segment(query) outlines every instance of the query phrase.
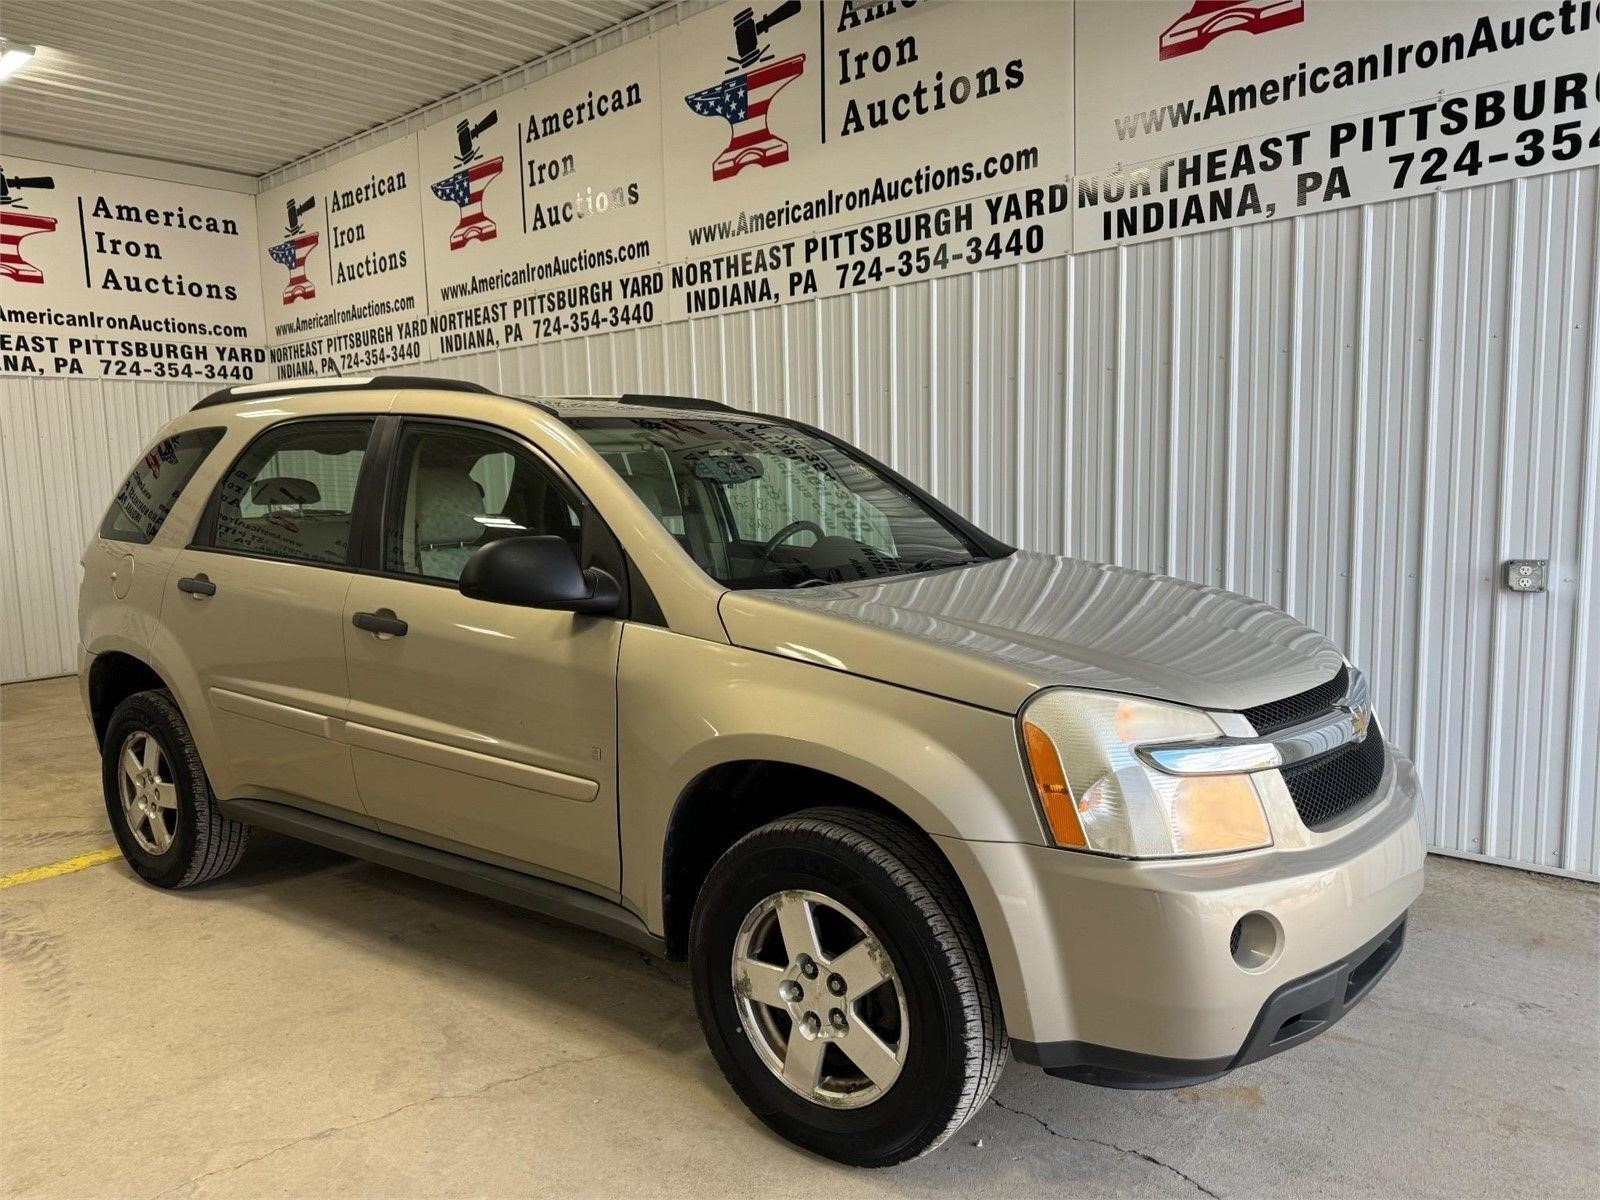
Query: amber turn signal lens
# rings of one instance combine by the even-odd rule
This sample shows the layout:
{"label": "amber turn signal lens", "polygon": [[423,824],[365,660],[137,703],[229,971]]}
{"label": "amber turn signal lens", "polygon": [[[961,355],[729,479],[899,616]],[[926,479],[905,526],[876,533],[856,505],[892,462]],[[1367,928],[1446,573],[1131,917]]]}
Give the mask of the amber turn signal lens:
{"label": "amber turn signal lens", "polygon": [[1045,732],[1031,723],[1023,722],[1023,736],[1030,767],[1039,799],[1056,845],[1086,848],[1087,842],[1061,761],[1053,743]]}

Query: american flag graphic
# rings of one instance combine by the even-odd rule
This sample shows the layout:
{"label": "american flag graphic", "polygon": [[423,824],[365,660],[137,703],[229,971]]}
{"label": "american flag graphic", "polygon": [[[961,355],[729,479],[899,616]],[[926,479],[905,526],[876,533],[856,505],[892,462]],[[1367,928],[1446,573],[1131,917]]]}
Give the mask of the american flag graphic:
{"label": "american flag graphic", "polygon": [[770,132],[767,122],[768,110],[774,95],[804,72],[805,54],[799,54],[730,78],[720,84],[686,96],[685,101],[692,111],[703,116],[725,118],[731,125],[731,135],[729,145],[714,159],[712,173],[713,181],[732,177],[749,165],[766,167],[785,163],[789,156],[789,143]]}
{"label": "american flag graphic", "polygon": [[296,235],[269,248],[267,253],[275,262],[289,270],[291,277],[283,292],[282,303],[287,305],[298,299],[310,299],[316,297],[315,285],[308,279],[305,268],[306,260],[319,243],[320,234],[314,232]]}
{"label": "american flag graphic", "polygon": [[22,239],[34,234],[52,231],[57,227],[57,218],[12,208],[0,208],[0,276],[19,283],[40,284],[44,282],[43,272],[23,258],[19,249]]}
{"label": "american flag graphic", "polygon": [[502,173],[504,157],[496,157],[461,169],[447,179],[432,184],[432,191],[438,199],[459,206],[460,219],[450,235],[449,246],[452,251],[461,249],[470,242],[493,240],[497,235],[497,225],[482,210],[484,193],[490,183]]}
{"label": "american flag graphic", "polygon": [[1258,34],[1305,21],[1304,0],[1194,0],[1190,10],[1162,31],[1158,38],[1158,58],[1163,61],[1200,51],[1222,34],[1237,31]]}

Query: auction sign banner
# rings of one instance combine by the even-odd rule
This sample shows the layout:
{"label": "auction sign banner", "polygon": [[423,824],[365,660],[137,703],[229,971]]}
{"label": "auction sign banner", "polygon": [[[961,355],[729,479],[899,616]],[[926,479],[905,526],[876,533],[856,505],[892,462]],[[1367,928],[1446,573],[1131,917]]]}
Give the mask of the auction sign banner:
{"label": "auction sign banner", "polygon": [[258,257],[256,265],[269,334],[271,363],[278,377],[374,372],[420,361],[433,353],[424,334],[426,275],[420,232],[422,177],[418,169],[416,140],[408,136],[257,196]]}
{"label": "auction sign banner", "polygon": [[1077,176],[1074,182],[1074,248],[1079,251],[1470,186],[1600,162],[1600,2],[1500,3],[1296,0],[1143,0],[1129,3],[1080,2],[1077,6]]}
{"label": "auction sign banner", "polygon": [[255,200],[253,196],[0,155],[0,374],[159,380],[217,380],[219,385],[267,377],[258,275],[254,266]]}
{"label": "auction sign banner", "polygon": [[[1071,249],[1072,9],[1071,4],[774,0],[758,10],[736,0],[483,104],[382,149],[261,196],[262,271],[274,365],[284,376],[362,370],[755,308],[1065,254]],[[362,241],[334,229],[331,196],[383,184],[403,172],[412,185],[361,202]],[[384,267],[343,286],[326,282],[343,247],[379,255]]]}
{"label": "auction sign banner", "polygon": [[831,296],[1091,250],[1600,163],[1600,0],[1165,0],[1021,2],[1006,0],[733,0],[256,197],[0,156],[0,372],[218,381],[384,371],[407,364]]}
{"label": "auction sign banner", "polygon": [[420,132],[417,148],[430,193],[424,200],[421,236],[428,263],[429,356],[469,353],[659,323],[663,318],[664,213],[659,40],[653,37],[630,43]]}
{"label": "auction sign banner", "polygon": [[1073,165],[1072,5],[1040,3],[861,2],[748,4],[735,0],[677,24],[662,35],[670,294],[674,319],[832,295],[1064,254],[1071,248],[1068,179]]}
{"label": "auction sign banner", "polygon": [[1083,251],[1600,163],[1600,0],[1160,0],[1027,2],[942,0],[731,0],[260,198],[258,260],[274,368],[285,375],[359,371],[812,299]]}

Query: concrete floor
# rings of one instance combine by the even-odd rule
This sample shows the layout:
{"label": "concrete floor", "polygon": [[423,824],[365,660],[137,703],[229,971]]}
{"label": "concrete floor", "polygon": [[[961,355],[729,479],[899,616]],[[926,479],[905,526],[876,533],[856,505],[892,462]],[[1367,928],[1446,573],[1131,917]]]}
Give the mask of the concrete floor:
{"label": "concrete floor", "polygon": [[[1013,1063],[989,1106],[943,1151],[893,1171],[853,1172],[789,1149],[743,1111],[704,1050],[682,968],[474,896],[265,835],[233,876],[209,888],[173,895],[144,886],[118,861],[0,891],[0,1190],[11,1196],[841,1196],[1555,1196],[1600,1194],[1600,888],[1435,858],[1404,957],[1368,1001],[1327,1036],[1210,1085],[1166,1093],[1117,1093],[1056,1081]],[[0,694],[0,875],[109,846],[94,750],[70,680],[10,686]]]}

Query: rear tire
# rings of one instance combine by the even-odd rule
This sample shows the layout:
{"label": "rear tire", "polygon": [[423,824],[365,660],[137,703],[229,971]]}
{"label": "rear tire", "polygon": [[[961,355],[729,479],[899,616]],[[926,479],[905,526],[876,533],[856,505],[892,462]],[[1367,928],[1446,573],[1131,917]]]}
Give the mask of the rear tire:
{"label": "rear tire", "polygon": [[169,692],[154,689],[129,696],[115,708],[102,741],[102,778],[108,817],[124,858],[139,876],[156,887],[182,889],[227,875],[241,860],[250,827],[221,815],[185,720]]}
{"label": "rear tire", "polygon": [[715,863],[697,900],[691,931],[690,964],[698,1013],[710,1048],[733,1088],[760,1119],[781,1136],[814,1153],[855,1166],[888,1166],[929,1152],[951,1137],[988,1099],[1006,1062],[1007,1046],[997,997],[967,904],[948,865],[918,832],[891,818],[856,809],[818,808],[775,821],[742,838]]}

